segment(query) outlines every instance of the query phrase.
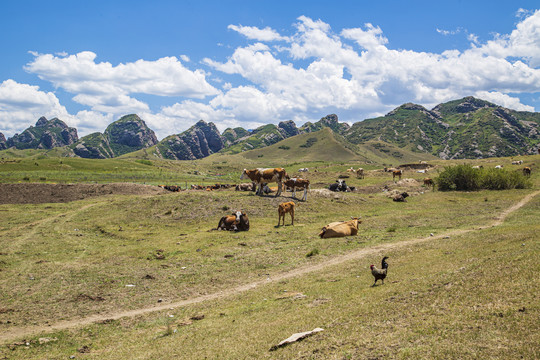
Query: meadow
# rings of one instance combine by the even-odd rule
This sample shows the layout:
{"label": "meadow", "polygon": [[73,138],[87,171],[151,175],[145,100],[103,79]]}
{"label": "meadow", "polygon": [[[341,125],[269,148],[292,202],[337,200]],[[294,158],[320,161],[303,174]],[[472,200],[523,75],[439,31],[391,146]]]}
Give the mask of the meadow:
{"label": "meadow", "polygon": [[[539,327],[538,276],[540,188],[539,155],[523,157],[526,166],[532,166],[532,188],[500,191],[444,192],[424,188],[421,181],[425,174],[405,171],[404,181],[396,183],[376,165],[351,160],[343,162],[296,161],[283,164],[288,171],[308,166],[312,188],[305,203],[297,201],[295,224],[277,227],[277,204],[291,200],[288,192],[277,198],[232,190],[179,192],[156,195],[110,195],[65,203],[0,204],[0,357],[8,359],[75,358],[101,359],[212,358],[220,359],[283,358],[329,359],[436,358],[539,358]],[[220,155],[194,162],[130,159],[98,160],[29,157],[4,159],[0,166],[0,183],[78,182],[135,182],[148,184],[239,183],[241,168],[273,160]],[[362,222],[357,236],[321,240],[317,235],[324,224],[360,215]],[[247,232],[222,232],[213,230],[221,217],[241,208],[250,216],[251,229]],[[367,169],[366,179],[349,178],[346,182],[359,190],[351,193],[330,193],[323,188],[351,167]],[[379,265],[383,255],[389,256],[389,274],[385,284],[373,287],[369,264]],[[325,330],[303,341],[272,351],[271,347],[292,334],[318,327]],[[383,187],[412,194],[404,204],[391,201]],[[486,166],[501,164],[511,169],[511,158],[465,161]],[[436,160],[429,176],[435,176],[443,166],[465,162]],[[505,218],[504,211],[527,199]]]}

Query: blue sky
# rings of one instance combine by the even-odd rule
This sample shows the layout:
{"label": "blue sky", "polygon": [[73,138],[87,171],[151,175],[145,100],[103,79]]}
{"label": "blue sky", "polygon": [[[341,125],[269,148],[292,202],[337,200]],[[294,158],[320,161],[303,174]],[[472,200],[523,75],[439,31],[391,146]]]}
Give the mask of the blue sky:
{"label": "blue sky", "polygon": [[160,138],[183,131],[200,119],[213,122],[221,129],[239,126],[249,128],[291,119],[300,125],[306,121],[315,121],[330,113],[349,123],[384,114],[405,102],[414,102],[430,108],[439,103],[471,95],[517,110],[536,111],[540,110],[540,13],[537,1],[332,1],[40,1],[6,1],[0,2],[0,130],[7,138],[34,124],[40,116],[58,117],[78,129],[80,136],[96,131],[103,131],[108,124],[126,114],[138,113]]}

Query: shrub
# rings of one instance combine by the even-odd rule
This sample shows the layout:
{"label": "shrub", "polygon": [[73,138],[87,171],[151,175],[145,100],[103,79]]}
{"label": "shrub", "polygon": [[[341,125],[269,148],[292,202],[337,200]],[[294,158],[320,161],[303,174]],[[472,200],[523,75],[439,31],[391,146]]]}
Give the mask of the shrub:
{"label": "shrub", "polygon": [[439,177],[436,180],[437,186],[439,190],[444,191],[458,190],[459,191],[468,191],[479,190],[481,182],[480,180],[481,176],[480,169],[474,169],[469,165],[459,165],[453,166],[445,167],[444,171],[440,173]]}
{"label": "shrub", "polygon": [[474,169],[469,165],[456,165],[458,166],[445,167],[444,171],[435,180],[439,190],[444,191],[449,191],[453,190],[462,191],[473,191],[483,189],[494,190],[517,189],[523,189],[531,186],[530,181],[519,172],[491,168],[487,169]]}
{"label": "shrub", "polygon": [[319,250],[316,248],[315,248],[310,251],[310,252],[306,254],[306,257],[311,257],[319,254]]}

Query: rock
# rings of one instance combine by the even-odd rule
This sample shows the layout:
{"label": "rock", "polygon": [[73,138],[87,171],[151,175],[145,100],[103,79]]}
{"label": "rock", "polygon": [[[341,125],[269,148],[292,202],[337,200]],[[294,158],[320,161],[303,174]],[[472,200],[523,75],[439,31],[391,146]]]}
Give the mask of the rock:
{"label": "rock", "polygon": [[296,333],[292,335],[288,338],[282,341],[277,345],[272,346],[269,351],[274,351],[281,347],[285,346],[287,345],[301,340],[316,333],[325,330],[321,328],[316,328],[311,331],[304,332],[300,333]]}

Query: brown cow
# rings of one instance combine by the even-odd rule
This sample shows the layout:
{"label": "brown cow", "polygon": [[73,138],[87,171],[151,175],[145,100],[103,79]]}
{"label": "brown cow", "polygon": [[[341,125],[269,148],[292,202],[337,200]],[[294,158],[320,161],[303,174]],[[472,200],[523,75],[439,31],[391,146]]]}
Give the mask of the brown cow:
{"label": "brown cow", "polygon": [[523,171],[523,175],[526,176],[530,176],[531,174],[531,168],[529,167],[524,167],[522,171]]}
{"label": "brown cow", "polygon": [[222,217],[218,224],[217,230],[243,231],[249,231],[249,221],[247,216],[245,212],[241,211],[237,211],[231,215]]}
{"label": "brown cow", "polygon": [[285,215],[286,213],[290,213],[292,221],[291,225],[294,225],[294,215],[295,203],[291,201],[292,202],[288,202],[280,203],[278,206],[278,227],[280,226],[281,218],[283,218],[283,225],[285,225]]}
{"label": "brown cow", "polygon": [[397,169],[395,170],[392,171],[393,179],[394,183],[395,181],[395,177],[397,176],[399,177],[399,181],[400,179],[401,181],[402,171]]}
{"label": "brown cow", "polygon": [[434,190],[434,183],[432,179],[430,178],[424,178],[423,182],[425,186],[430,187],[432,187]]}
{"label": "brown cow", "polygon": [[404,192],[400,194],[397,194],[392,197],[393,201],[398,202],[403,202],[407,201],[404,199],[410,195],[406,192]]}
{"label": "brown cow", "polygon": [[247,177],[258,185],[258,189],[256,193],[257,194],[262,196],[263,194],[262,188],[264,183],[269,183],[276,182],[278,185],[278,190],[275,195],[276,197],[280,195],[282,190],[282,182],[286,175],[285,169],[281,168],[258,168],[256,169],[252,169],[250,170],[244,169],[240,179],[243,179]]}
{"label": "brown cow", "polygon": [[302,197],[301,201],[306,201],[307,199],[307,191],[310,187],[310,182],[308,179],[296,178],[291,178],[288,176],[286,176],[286,180],[284,181],[284,185],[288,188],[292,189],[292,195],[295,199],[296,197],[296,190],[299,189],[303,189],[304,191],[303,197]]}
{"label": "brown cow", "polygon": [[362,221],[357,218],[352,218],[352,220],[347,221],[333,222],[323,227],[319,235],[322,238],[343,237],[347,236],[356,235],[358,232],[358,226]]}
{"label": "brown cow", "polygon": [[356,171],[357,178],[365,179],[364,178],[364,169],[362,168],[358,168]]}

